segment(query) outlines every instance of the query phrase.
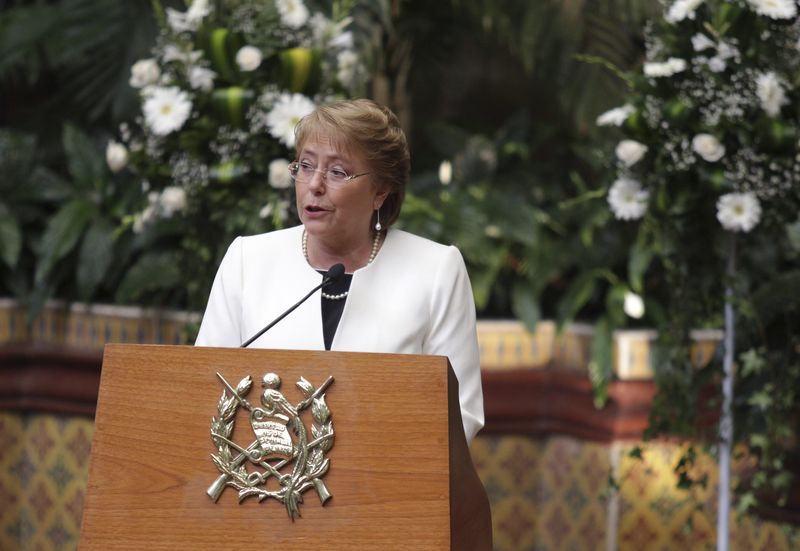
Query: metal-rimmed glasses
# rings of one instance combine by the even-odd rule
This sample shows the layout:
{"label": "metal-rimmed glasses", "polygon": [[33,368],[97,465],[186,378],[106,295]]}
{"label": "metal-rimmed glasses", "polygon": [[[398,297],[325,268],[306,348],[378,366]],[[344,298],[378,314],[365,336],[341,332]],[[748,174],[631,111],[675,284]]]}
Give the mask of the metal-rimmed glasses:
{"label": "metal-rimmed glasses", "polygon": [[304,184],[311,181],[315,173],[320,173],[325,183],[331,186],[339,186],[370,173],[366,172],[353,175],[348,175],[342,168],[332,168],[325,170],[315,168],[314,166],[307,162],[293,162],[288,165],[289,172],[293,180]]}

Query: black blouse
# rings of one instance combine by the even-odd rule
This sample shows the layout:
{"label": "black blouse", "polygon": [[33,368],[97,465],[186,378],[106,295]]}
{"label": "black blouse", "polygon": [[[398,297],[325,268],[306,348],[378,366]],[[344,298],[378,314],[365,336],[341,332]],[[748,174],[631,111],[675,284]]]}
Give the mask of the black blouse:
{"label": "black blouse", "polygon": [[[346,297],[339,299],[327,299],[321,296],[321,309],[325,349],[330,350],[346,301]],[[340,278],[324,288],[323,292],[328,295],[337,295],[349,291],[352,278],[352,274],[345,273]],[[328,271],[318,271],[325,277]]]}

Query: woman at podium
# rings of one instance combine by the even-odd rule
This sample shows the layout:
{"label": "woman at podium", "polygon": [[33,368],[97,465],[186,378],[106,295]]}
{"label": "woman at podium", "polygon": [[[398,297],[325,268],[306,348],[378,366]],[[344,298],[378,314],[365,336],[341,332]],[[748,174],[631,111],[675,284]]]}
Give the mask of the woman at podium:
{"label": "woman at podium", "polygon": [[364,98],[323,105],[302,119],[296,127],[296,159],[288,167],[295,186],[297,211],[302,224],[292,228],[234,239],[219,266],[196,343],[202,346],[238,347],[247,342],[271,321],[277,319],[311,289],[325,281],[330,267],[342,263],[345,272],[251,342],[250,346],[268,348],[447,355],[458,379],[460,404],[465,434],[469,443],[484,423],[474,303],[469,279],[461,254],[455,246],[445,246],[392,227],[400,212],[411,167],[406,137],[396,116],[387,108]]}

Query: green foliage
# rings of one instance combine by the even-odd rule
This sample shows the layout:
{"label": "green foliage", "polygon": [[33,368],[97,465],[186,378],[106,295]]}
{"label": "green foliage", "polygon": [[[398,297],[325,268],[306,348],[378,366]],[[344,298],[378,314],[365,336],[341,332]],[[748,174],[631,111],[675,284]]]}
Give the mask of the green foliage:
{"label": "green foliage", "polygon": [[[47,116],[58,112],[57,122],[67,115],[71,118],[92,122],[110,116],[112,120],[119,120],[131,112],[135,97],[127,85],[130,64],[150,46],[156,34],[149,3],[120,0],[62,0],[53,3],[39,0],[3,8],[0,20],[0,86],[7,97],[15,98],[22,108],[7,112],[8,118],[18,124],[30,127],[53,127]],[[29,94],[40,99],[38,105],[31,105]]]}
{"label": "green foliage", "polygon": [[[692,360],[692,329],[722,326],[722,312],[727,290],[736,312],[735,351],[739,361],[735,394],[735,440],[753,450],[759,472],[748,481],[755,493],[743,493],[744,507],[754,504],[764,488],[787,490],[789,482],[782,463],[798,429],[797,391],[799,387],[800,297],[799,259],[794,239],[800,210],[799,142],[800,106],[796,100],[799,73],[797,14],[762,14],[749,2],[706,1],[693,7],[668,1],[665,7],[666,18],[659,18],[647,28],[644,70],[625,73],[632,87],[625,106],[599,117],[620,139],[608,171],[615,180],[608,192],[608,203],[618,221],[609,221],[608,230],[636,235],[629,243],[627,278],[630,288],[646,297],[649,311],[654,306],[659,313],[651,317],[660,334],[654,362],[657,387],[647,437],[665,434],[712,440],[717,436],[700,423],[705,413],[719,409],[718,401],[707,399],[708,389],[718,385],[722,346],[709,365],[701,369]],[[688,475],[694,456],[691,448],[677,465],[680,487],[701,483]]]}

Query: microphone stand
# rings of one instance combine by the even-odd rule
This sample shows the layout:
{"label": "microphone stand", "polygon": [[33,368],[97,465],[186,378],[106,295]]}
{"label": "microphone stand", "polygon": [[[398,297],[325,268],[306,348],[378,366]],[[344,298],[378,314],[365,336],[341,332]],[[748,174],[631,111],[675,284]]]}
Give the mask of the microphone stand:
{"label": "microphone stand", "polygon": [[241,345],[240,348],[245,348],[248,346],[298,307],[319,289],[332,283],[340,278],[344,272],[344,266],[341,264],[336,264],[329,269],[328,273],[321,283],[315,287],[306,295],[296,303],[284,312],[278,317]]}

